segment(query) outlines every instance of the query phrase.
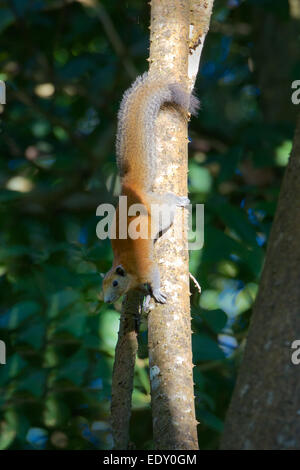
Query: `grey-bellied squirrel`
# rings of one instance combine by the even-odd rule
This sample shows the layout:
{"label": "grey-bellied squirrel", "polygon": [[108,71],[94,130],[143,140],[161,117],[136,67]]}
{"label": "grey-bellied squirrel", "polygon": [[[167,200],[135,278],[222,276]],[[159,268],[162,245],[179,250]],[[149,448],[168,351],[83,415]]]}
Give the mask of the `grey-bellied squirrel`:
{"label": "grey-bellied squirrel", "polygon": [[[173,104],[187,119],[188,113],[195,114],[199,106],[199,101],[194,95],[186,92],[183,85],[169,81],[158,76],[146,73],[137,78],[130,88],[124,94],[118,115],[118,126],[116,146],[117,162],[121,180],[121,196],[127,196],[128,208],[133,204],[142,204],[145,208],[145,213],[139,215],[139,223],[145,229],[143,238],[119,237],[120,206],[117,207],[115,216],[116,238],[111,240],[114,257],[113,266],[106,274],[103,281],[104,302],[113,302],[131,289],[139,289],[151,296],[159,303],[166,303],[166,296],[160,291],[160,278],[158,266],[154,259],[153,246],[158,237],[172,225],[174,217],[176,206],[185,207],[189,202],[188,198],[175,195],[174,193],[159,193],[153,192],[153,186],[156,173],[156,160],[157,162],[155,131],[157,114],[164,103]],[[160,217],[158,211],[152,211],[150,206],[168,204],[171,216],[165,220]],[[137,216],[127,216],[126,221],[127,227]],[[149,231],[151,227],[155,228],[154,233]]]}

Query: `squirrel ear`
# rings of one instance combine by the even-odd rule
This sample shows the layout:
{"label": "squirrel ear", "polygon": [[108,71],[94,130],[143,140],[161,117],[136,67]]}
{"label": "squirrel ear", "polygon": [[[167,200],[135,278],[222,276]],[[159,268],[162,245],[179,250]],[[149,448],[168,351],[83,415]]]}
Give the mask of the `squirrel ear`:
{"label": "squirrel ear", "polygon": [[122,265],[118,265],[120,266],[117,266],[116,271],[115,269],[116,274],[120,275],[120,276],[124,277],[126,273],[125,272],[124,267],[123,269]]}

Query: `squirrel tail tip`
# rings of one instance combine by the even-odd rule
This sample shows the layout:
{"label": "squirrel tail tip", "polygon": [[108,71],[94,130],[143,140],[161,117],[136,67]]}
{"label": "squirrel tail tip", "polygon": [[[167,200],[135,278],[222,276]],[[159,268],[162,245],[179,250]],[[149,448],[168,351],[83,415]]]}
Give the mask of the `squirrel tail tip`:
{"label": "squirrel tail tip", "polygon": [[193,91],[190,96],[189,111],[192,115],[197,116],[198,112],[201,107],[201,105],[200,101],[196,95],[195,95]]}
{"label": "squirrel tail tip", "polygon": [[172,93],[173,101],[187,111],[196,116],[197,112],[200,107],[200,102],[199,100],[193,92],[189,93],[185,91],[181,84],[176,83],[174,84],[170,84],[169,87]]}

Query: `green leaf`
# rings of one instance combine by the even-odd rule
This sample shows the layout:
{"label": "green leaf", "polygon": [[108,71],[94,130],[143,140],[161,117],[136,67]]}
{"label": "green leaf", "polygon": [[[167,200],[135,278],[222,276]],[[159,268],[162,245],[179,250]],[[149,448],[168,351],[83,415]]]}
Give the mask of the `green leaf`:
{"label": "green leaf", "polygon": [[205,228],[205,240],[210,240],[204,246],[202,263],[209,263],[210,265],[219,262],[222,260],[230,259],[231,255],[237,255],[239,258],[239,263],[246,265],[251,272],[257,277],[259,276],[261,270],[264,257],[264,252],[259,246],[248,248],[240,242],[229,236],[220,230],[211,226]]}
{"label": "green leaf", "polygon": [[60,426],[69,419],[70,415],[70,411],[67,405],[64,401],[59,399],[52,395],[46,399],[45,408],[43,416],[45,426],[49,427]]}
{"label": "green leaf", "polygon": [[0,328],[5,328],[9,330],[12,330],[20,326],[27,318],[40,312],[40,306],[37,302],[31,301],[25,301],[17,304],[10,310],[4,314],[0,316]]}
{"label": "green leaf", "polygon": [[[12,201],[14,201],[22,197],[23,193],[22,193],[18,191],[2,189],[0,191],[0,203],[6,203]],[[0,32],[1,30],[1,26],[2,14],[3,10],[1,10],[0,25]]]}
{"label": "green leaf", "polygon": [[220,348],[216,341],[207,335],[203,334],[193,334],[192,337],[193,361],[194,365],[202,361],[217,360],[221,360],[225,358],[225,356],[223,352]]}
{"label": "green leaf", "polygon": [[114,352],[117,341],[119,325],[119,315],[115,311],[111,310],[107,310],[100,313],[99,324],[99,335],[102,342],[102,348],[110,353]]}
{"label": "green leaf", "polygon": [[225,326],[227,322],[227,316],[222,310],[218,309],[218,310],[203,311],[201,316],[202,316],[205,321],[214,333],[218,333],[222,331]]}
{"label": "green leaf", "polygon": [[212,177],[208,169],[196,164],[196,163],[192,162],[189,166],[189,189],[191,193],[207,193],[210,191],[212,184]]}
{"label": "green leaf", "polygon": [[93,361],[93,368],[92,368],[90,380],[94,381],[100,378],[103,384],[103,388],[104,394],[108,398],[111,394],[111,387],[112,373],[113,365],[114,361],[112,357],[110,357],[105,354],[98,354],[97,359]]}
{"label": "green leaf", "polygon": [[78,386],[82,385],[84,381],[85,377],[85,373],[88,366],[88,362],[86,354],[83,350],[81,350],[75,354],[68,359],[65,363],[58,371],[56,378],[59,379],[67,379],[69,380]]}
{"label": "green leaf", "polygon": [[12,428],[11,427],[10,425],[5,422],[1,423],[0,424],[0,450],[4,450],[8,448],[12,443],[14,440],[16,436],[16,430]]}
{"label": "green leaf", "polygon": [[80,298],[80,294],[76,291],[72,289],[67,289],[57,292],[50,296],[49,301],[49,312],[48,314],[49,318],[53,318],[57,316],[60,312],[69,307],[76,302]]}
{"label": "green leaf", "polygon": [[86,334],[88,335],[84,335],[84,341],[83,343],[84,347],[89,348],[87,349],[95,350],[99,351],[101,346],[101,342],[98,336],[90,334]]}
{"label": "green leaf", "polygon": [[219,291],[214,289],[207,289],[202,292],[200,299],[200,304],[201,308],[211,311],[216,310],[219,306]]}
{"label": "green leaf", "polygon": [[138,386],[139,384],[144,390],[146,394],[150,394],[150,383],[148,374],[144,366],[139,366],[141,365],[136,364],[136,376],[135,378]]}
{"label": "green leaf", "polygon": [[105,259],[105,255],[107,252],[106,246],[104,244],[100,244],[98,245],[97,245],[88,250],[86,257],[89,261],[98,261],[103,260],[104,257]]}
{"label": "green leaf", "polygon": [[27,433],[30,426],[30,423],[26,416],[20,412],[20,410],[17,411],[15,408],[9,408],[5,413],[4,418],[5,416],[5,420],[11,428],[12,429],[16,430],[17,438],[20,439],[25,440],[26,436]]}
{"label": "green leaf", "polygon": [[18,342],[24,342],[30,345],[35,349],[41,349],[44,343],[45,331],[45,326],[42,322],[36,323],[30,326],[21,332],[20,333],[18,337]]}
{"label": "green leaf", "polygon": [[132,399],[132,405],[133,409],[139,409],[143,408],[148,407],[150,406],[150,402],[151,398],[150,395],[147,395],[136,389],[133,390]]}
{"label": "green leaf", "polygon": [[18,376],[19,373],[27,366],[27,362],[17,353],[16,353],[12,356],[8,357],[7,362],[5,366],[1,366],[0,385],[1,386],[5,384],[10,380],[13,379]]}
{"label": "green leaf", "polygon": [[196,388],[196,394],[195,392],[196,400],[196,407],[198,402],[203,406],[207,406],[210,410],[214,411],[216,407],[215,401],[214,400],[212,396],[207,393],[205,393],[201,391]]}
{"label": "green leaf", "polygon": [[205,376],[197,366],[193,368],[193,376],[194,382],[196,387],[199,391],[204,389],[205,388],[206,380]]}
{"label": "green leaf", "polygon": [[77,338],[82,337],[85,329],[86,319],[86,313],[83,307],[79,310],[79,306],[76,306],[77,311],[72,312],[62,321],[58,324],[55,330],[55,333],[62,332],[66,332],[72,335]]}
{"label": "green leaf", "polygon": [[222,421],[219,418],[209,411],[202,408],[197,408],[196,406],[196,412],[197,420],[199,421],[200,425],[204,424],[211,429],[220,433],[224,432],[223,431],[224,425]]}
{"label": "green leaf", "polygon": [[234,206],[227,204],[214,205],[214,209],[218,215],[228,228],[236,233],[240,237],[242,241],[249,243],[251,245],[257,246],[256,236],[257,238],[256,232],[243,210]]}
{"label": "green leaf", "polygon": [[100,273],[93,272],[95,273],[89,272],[91,273],[82,273],[78,275],[78,280],[80,284],[81,289],[86,289],[90,287],[98,287],[100,292],[101,286],[101,278],[99,274]]}
{"label": "green leaf", "polygon": [[36,397],[40,397],[42,396],[44,392],[46,379],[47,375],[46,371],[36,371],[32,372],[26,377],[18,382],[17,390],[27,391]]}
{"label": "green leaf", "polygon": [[62,67],[59,73],[61,77],[65,80],[69,80],[76,79],[80,77],[93,67],[93,61],[89,58],[85,56],[79,56],[81,57],[76,57],[68,61],[67,64]]}
{"label": "green leaf", "polygon": [[288,163],[293,143],[291,140],[285,140],[276,150],[276,162],[278,166],[286,166]]}
{"label": "green leaf", "polygon": [[[0,33],[2,33],[8,26],[14,22],[14,17],[13,13],[10,9],[2,8],[1,7],[0,24]],[[1,201],[1,197],[0,195],[0,199]]]}
{"label": "green leaf", "polygon": [[0,249],[0,261],[4,261],[19,257],[25,256],[26,255],[30,255],[32,252],[28,247],[19,245],[12,245],[14,246],[9,246],[1,248]]}

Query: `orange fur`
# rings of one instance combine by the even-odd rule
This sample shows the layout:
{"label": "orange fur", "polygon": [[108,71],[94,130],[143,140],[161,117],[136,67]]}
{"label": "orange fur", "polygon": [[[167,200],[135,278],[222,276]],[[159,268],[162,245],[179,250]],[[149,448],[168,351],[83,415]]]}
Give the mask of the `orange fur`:
{"label": "orange fur", "polygon": [[[150,238],[151,224],[151,219],[150,208],[148,204],[147,199],[141,191],[133,185],[124,184],[122,188],[122,196],[127,196],[127,203],[129,208],[133,204],[143,204],[147,210],[148,214],[140,216],[141,225],[140,232],[147,236],[147,239],[141,238],[135,239],[135,240],[128,236],[124,239],[119,239],[119,206],[116,211],[116,239],[111,240],[112,247],[114,254],[114,267],[121,264],[125,269],[129,273],[136,278],[136,285],[146,283],[148,279],[148,275],[151,270],[153,261],[153,242]],[[129,226],[138,216],[127,216],[127,231]]]}

